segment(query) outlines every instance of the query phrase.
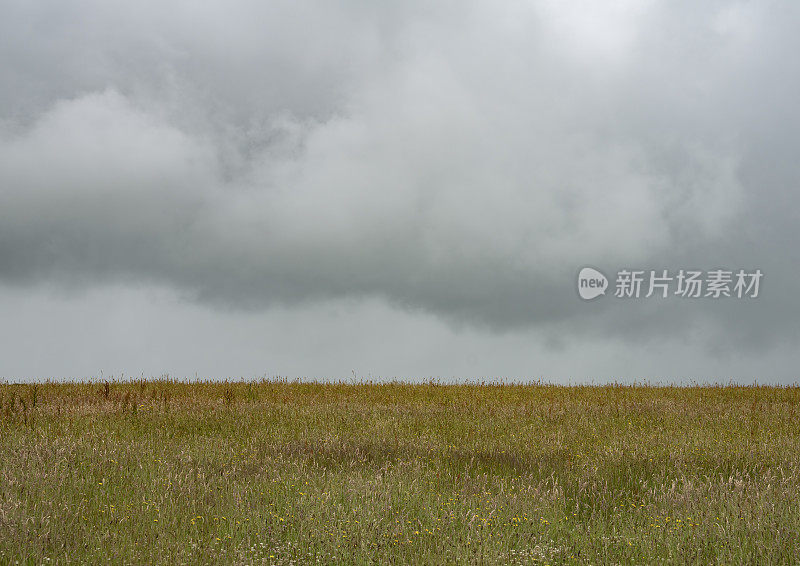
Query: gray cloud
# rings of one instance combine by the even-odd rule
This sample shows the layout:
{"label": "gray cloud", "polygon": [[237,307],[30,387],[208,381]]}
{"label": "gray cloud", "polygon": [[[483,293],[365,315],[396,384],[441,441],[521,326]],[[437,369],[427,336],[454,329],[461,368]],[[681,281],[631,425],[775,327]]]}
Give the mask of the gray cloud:
{"label": "gray cloud", "polygon": [[[700,327],[708,348],[767,347],[797,337],[797,211],[800,69],[789,56],[797,50],[798,9],[793,2],[579,2],[370,3],[353,2],[115,3],[104,2],[10,3],[0,24],[0,280],[10,286],[43,284],[75,289],[124,283],[169,287],[187,299],[216,307],[247,309],[346,299],[380,299],[396,307],[498,332],[534,328],[563,337],[617,336],[631,344]],[[766,274],[762,297],[752,304],[733,301],[579,303],[572,284],[578,268],[587,263],[605,268],[761,268]]]}

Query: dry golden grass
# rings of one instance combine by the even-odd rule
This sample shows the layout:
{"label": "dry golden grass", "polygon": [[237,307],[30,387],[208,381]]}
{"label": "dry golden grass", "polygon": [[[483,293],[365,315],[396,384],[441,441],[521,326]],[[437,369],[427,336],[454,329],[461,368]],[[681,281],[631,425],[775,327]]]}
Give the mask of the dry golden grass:
{"label": "dry golden grass", "polygon": [[164,381],[0,385],[0,563],[68,563],[469,564],[639,564],[644,563],[753,564],[800,563],[800,389],[759,387],[563,387],[543,385],[333,384],[284,382],[190,383]]}

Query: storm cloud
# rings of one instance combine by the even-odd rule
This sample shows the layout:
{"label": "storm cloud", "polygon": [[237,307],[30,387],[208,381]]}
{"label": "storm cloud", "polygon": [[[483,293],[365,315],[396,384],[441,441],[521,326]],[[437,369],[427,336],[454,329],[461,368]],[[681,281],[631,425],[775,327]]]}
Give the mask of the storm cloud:
{"label": "storm cloud", "polygon": [[[763,357],[798,338],[798,227],[800,67],[792,55],[800,50],[800,8],[793,2],[670,2],[651,0],[608,2],[219,2],[5,2],[0,20],[0,284],[7,289],[47,288],[75,294],[124,286],[167,289],[184,301],[220,314],[289,312],[348,301],[423,317],[491,338],[536,331],[555,353],[562,342],[619,339],[620,348],[640,348],[643,341],[701,335],[701,353],[746,348]],[[622,266],[646,269],[761,269],[766,275],[758,300],[579,301],[574,278],[582,265],[596,265],[611,275]]]}

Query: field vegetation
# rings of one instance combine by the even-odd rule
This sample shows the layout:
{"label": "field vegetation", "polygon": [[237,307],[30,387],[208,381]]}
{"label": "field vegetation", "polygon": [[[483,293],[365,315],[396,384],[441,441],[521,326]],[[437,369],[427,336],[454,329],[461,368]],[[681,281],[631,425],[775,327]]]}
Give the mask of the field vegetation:
{"label": "field vegetation", "polygon": [[687,387],[473,384],[321,383],[266,380],[259,382],[184,382],[165,380],[120,382],[0,384],[0,564],[407,564],[797,564],[800,554],[800,388],[720,386]]}

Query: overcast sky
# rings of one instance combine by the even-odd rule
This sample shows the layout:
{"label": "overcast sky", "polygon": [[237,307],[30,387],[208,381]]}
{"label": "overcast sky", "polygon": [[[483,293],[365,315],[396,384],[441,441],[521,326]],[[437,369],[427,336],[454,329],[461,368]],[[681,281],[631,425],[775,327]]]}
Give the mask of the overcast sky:
{"label": "overcast sky", "polygon": [[[559,0],[413,1],[321,0],[222,1],[0,0],[0,376],[10,380],[111,376],[368,378],[379,379],[540,379],[566,383],[619,381],[790,383],[798,382],[800,323],[800,104],[800,4],[794,1]],[[638,298],[614,297],[616,275],[620,269],[763,271],[758,297]],[[577,273],[590,264],[610,278],[607,295],[585,302],[577,293]]]}

